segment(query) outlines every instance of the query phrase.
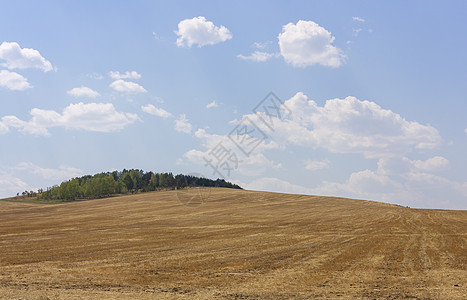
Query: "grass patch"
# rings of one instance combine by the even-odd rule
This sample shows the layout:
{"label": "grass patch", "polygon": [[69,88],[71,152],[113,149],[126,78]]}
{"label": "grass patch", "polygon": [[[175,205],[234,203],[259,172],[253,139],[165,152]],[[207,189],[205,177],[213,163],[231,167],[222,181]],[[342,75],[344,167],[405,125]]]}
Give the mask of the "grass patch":
{"label": "grass patch", "polygon": [[7,198],[0,199],[0,201],[11,202],[20,203],[41,204],[60,204],[67,203],[80,202],[93,200],[106,198],[110,198],[127,195],[134,195],[130,193],[127,194],[115,194],[104,196],[106,197],[87,198],[71,200],[53,199],[51,200],[47,199],[43,199],[36,197],[28,197],[18,196]]}
{"label": "grass patch", "polygon": [[64,201],[56,199],[57,200],[51,200],[39,199],[35,197],[26,197],[24,198],[20,196],[21,197],[12,197],[8,198],[0,199],[0,201],[12,202],[21,203],[42,204],[57,204],[69,202],[74,202],[72,201]]}

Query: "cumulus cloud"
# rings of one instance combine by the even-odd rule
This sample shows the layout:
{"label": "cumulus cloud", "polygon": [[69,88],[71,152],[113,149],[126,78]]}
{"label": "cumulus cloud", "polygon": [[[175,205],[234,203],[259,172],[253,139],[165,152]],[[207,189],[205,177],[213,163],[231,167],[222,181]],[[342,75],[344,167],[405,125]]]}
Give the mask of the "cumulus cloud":
{"label": "cumulus cloud", "polygon": [[45,136],[50,135],[48,128],[61,127],[66,129],[92,131],[97,132],[106,132],[119,131],[128,125],[140,119],[136,114],[117,112],[112,103],[93,103],[85,104],[81,102],[76,104],[71,104],[64,109],[61,113],[51,110],[44,110],[35,108],[30,111],[31,119],[28,121],[21,120],[15,116],[4,116],[1,120],[0,125],[8,129],[2,133],[5,133],[10,128],[15,128],[24,133],[28,134]]}
{"label": "cumulus cloud", "polygon": [[245,56],[241,54],[237,55],[237,57],[243,60],[248,60],[258,62],[264,62],[274,57],[276,57],[279,55],[272,53],[263,52],[259,51],[256,51],[251,54],[252,55],[246,56]]}
{"label": "cumulus cloud", "polygon": [[[438,146],[442,141],[437,129],[428,125],[423,125],[414,121],[408,121],[398,114],[383,108],[374,102],[358,100],[354,97],[327,100],[324,106],[319,106],[314,100],[310,100],[301,91],[283,104],[291,111],[290,117],[274,122],[274,132],[269,133],[278,141],[315,148],[320,147],[335,153],[359,153],[368,158],[399,156],[416,149],[429,149]],[[268,130],[267,126],[261,125],[264,130]]]}
{"label": "cumulus cloud", "polygon": [[187,133],[187,134],[191,133],[192,129],[192,125],[190,124],[188,119],[187,119],[185,114],[181,114],[178,119],[175,120],[175,130],[179,132]]}
{"label": "cumulus cloud", "polygon": [[62,165],[55,169],[49,168],[43,168],[30,162],[22,162],[13,168],[15,170],[22,171],[26,171],[36,175],[38,175],[45,179],[49,180],[53,180],[60,181],[65,180],[83,175],[82,170],[64,165]]}
{"label": "cumulus cloud", "polygon": [[74,88],[66,92],[71,96],[76,97],[78,97],[95,98],[100,96],[100,94],[96,91],[95,91],[90,88],[83,86],[82,87],[76,88]]}
{"label": "cumulus cloud", "polygon": [[358,17],[353,17],[352,19],[355,21],[361,22],[365,22],[365,19]]}
{"label": "cumulus cloud", "polygon": [[[354,97],[348,97],[344,99],[329,99],[321,106],[309,99],[302,93],[298,93],[284,104],[290,112],[289,116],[281,119],[275,117],[273,130],[258,120],[257,125],[275,141],[282,146],[300,146],[312,148],[322,148],[334,153],[360,154],[365,158],[384,158],[399,157],[419,149],[431,149],[437,147],[442,140],[436,128],[413,121],[408,121],[398,114],[383,108],[371,101],[362,101]],[[438,156],[430,160],[422,162],[414,162],[413,166],[423,169],[439,167],[446,165],[446,161]],[[213,138],[214,136],[198,130],[195,134],[196,137],[203,138],[207,149],[214,148],[216,144],[207,142],[214,140],[219,142],[221,138]],[[316,170],[329,167],[330,161],[307,161],[305,167],[311,170]],[[244,115],[242,121],[247,118],[257,120],[258,115]],[[269,119],[264,113],[258,113],[265,119]],[[262,154],[261,147],[254,151]],[[236,149],[236,145],[232,145],[232,149]]]}
{"label": "cumulus cloud", "polygon": [[350,198],[374,200],[403,205],[407,205],[411,207],[457,209],[466,209],[467,186],[467,182],[461,183],[439,176],[430,173],[411,170],[395,173],[387,172],[380,167],[375,171],[366,169],[361,171],[354,172],[349,175],[348,179],[343,182],[334,182],[324,181],[314,187],[307,187],[294,184],[282,179],[269,177],[263,178],[258,178],[249,183],[239,183],[242,187],[247,189],[302,194],[330,196],[337,196]]}
{"label": "cumulus cloud", "polygon": [[147,104],[149,105],[141,106],[142,111],[152,115],[154,115],[165,119],[172,116],[172,114],[161,108],[157,108],[153,105],[151,104]]}
{"label": "cumulus cloud", "polygon": [[435,156],[424,161],[420,160],[417,160],[413,161],[413,165],[419,170],[424,171],[433,171],[443,169],[449,166],[449,160],[443,157],[439,156]]}
{"label": "cumulus cloud", "polygon": [[226,27],[222,26],[215,26],[213,22],[207,21],[205,17],[200,16],[190,19],[186,19],[179,22],[178,26],[178,30],[176,33],[178,37],[176,42],[178,47],[191,47],[194,45],[201,47],[208,45],[213,45],[222,42],[226,41],[232,38],[232,34],[230,32]]}
{"label": "cumulus cloud", "polygon": [[[186,152],[183,157],[192,163],[206,165],[206,161],[203,159],[209,159],[213,157],[210,154],[217,150],[224,149],[226,155],[233,156],[227,161],[232,170],[248,176],[257,176],[272,168],[276,169],[281,167],[281,164],[268,159],[264,154],[264,151],[271,149],[277,149],[278,145],[273,142],[263,142],[257,146],[253,152],[248,156],[243,155],[241,151],[237,147],[227,136],[207,133],[205,129],[198,129],[195,133],[195,137],[201,140],[204,150],[193,149]],[[231,171],[222,170],[221,174],[224,176],[229,176]],[[213,176],[219,176],[219,174],[213,171]]]}
{"label": "cumulus cloud", "polygon": [[[373,102],[360,100],[354,97],[349,97],[342,99],[330,99],[320,106],[302,93],[298,93],[283,103],[289,113],[278,117],[273,117],[272,128],[260,120],[268,120],[268,116],[263,113],[244,115],[240,121],[236,120],[233,124],[238,124],[247,119],[254,120],[256,125],[268,135],[268,140],[264,141],[249,155],[243,155],[234,142],[225,136],[207,133],[205,129],[198,129],[194,136],[202,141],[202,149],[187,150],[182,159],[209,167],[204,159],[215,158],[212,153],[220,154],[220,146],[230,155],[235,152],[238,164],[233,171],[244,175],[257,177],[274,168],[280,168],[281,164],[268,159],[264,154],[268,149],[281,149],[288,146],[301,146],[311,149],[321,148],[335,153],[359,154],[368,159],[378,159],[377,170],[366,169],[351,173],[343,182],[324,181],[313,187],[306,187],[269,177],[256,179],[250,183],[241,183],[241,187],[282,192],[329,195],[377,200],[420,207],[456,207],[467,193],[467,183],[458,183],[435,174],[449,167],[449,161],[440,155],[422,159],[408,159],[405,154],[413,154],[419,149],[433,149],[443,142],[438,132],[434,127],[407,120],[393,111],[385,109]],[[310,170],[319,170],[331,167],[331,161],[325,160],[308,160],[304,162],[304,167]],[[448,191],[452,198],[440,204],[436,197]]]}
{"label": "cumulus cloud", "polygon": [[10,197],[14,195],[19,192],[24,192],[22,191],[28,190],[28,191],[32,189],[28,184],[19,178],[16,177],[10,174],[7,174],[3,172],[0,172],[0,197]]}
{"label": "cumulus cloud", "polygon": [[128,71],[124,73],[121,73],[117,71],[110,71],[109,74],[110,77],[115,80],[122,79],[134,79],[136,80],[141,78],[141,75],[135,71],[131,71],[131,72]]}
{"label": "cumulus cloud", "polygon": [[467,184],[457,182],[431,173],[443,168],[447,167],[448,161],[441,157],[435,157],[422,161],[410,160],[405,157],[401,158],[381,158],[378,162],[378,167],[376,171],[366,170],[352,173],[346,182],[342,183],[330,182],[324,182],[313,190],[314,192],[321,195],[336,195],[366,199],[371,199],[417,207],[466,209],[465,197],[467,196]]}
{"label": "cumulus cloud", "polygon": [[368,199],[372,198],[372,195],[378,195],[392,193],[397,190],[402,190],[403,185],[393,180],[388,176],[366,169],[366,170],[351,173],[348,179],[345,183],[337,183],[324,181],[320,186],[316,188],[316,191],[324,195],[346,195],[352,197],[359,197],[364,199]]}
{"label": "cumulus cloud", "polygon": [[42,57],[40,53],[36,50],[31,48],[21,48],[19,44],[15,42],[3,42],[0,46],[0,59],[6,62],[0,64],[9,69],[18,69],[37,68],[42,70],[46,72],[53,70],[51,62]]}
{"label": "cumulus cloud", "polygon": [[320,64],[324,66],[335,68],[341,66],[345,57],[340,49],[332,45],[334,38],[329,31],[312,21],[306,21],[300,20],[296,24],[290,23],[283,26],[282,32],[278,35],[280,51],[286,62],[296,67],[305,67]]}
{"label": "cumulus cloud", "polygon": [[206,108],[210,109],[211,108],[218,107],[218,104],[214,101],[210,102],[210,103],[206,105]]}
{"label": "cumulus cloud", "polygon": [[326,160],[321,161],[307,160],[305,163],[305,168],[308,170],[314,171],[318,170],[325,169],[329,168],[330,164],[330,161],[326,159]]}
{"label": "cumulus cloud", "polygon": [[75,177],[83,175],[83,172],[79,169],[64,165],[61,165],[57,168],[43,168],[31,162],[21,162],[12,167],[4,167],[2,171],[0,171],[0,197],[10,197],[24,191],[36,190],[38,189],[33,187],[23,178],[31,178],[31,173],[36,183],[40,182],[44,183],[44,179],[49,183],[55,183]]}
{"label": "cumulus cloud", "polygon": [[376,200],[418,207],[445,208],[465,208],[464,200],[467,195],[466,183],[461,183],[433,174],[449,166],[449,161],[441,156],[436,156],[423,160],[411,160],[406,157],[399,157],[379,158],[376,170],[364,170],[351,173],[346,181],[341,183],[335,182],[324,181],[316,187],[311,189],[312,193],[323,195],[333,195]]}
{"label": "cumulus cloud", "polygon": [[122,80],[123,79],[118,79],[111,83],[109,86],[113,89],[119,92],[130,93],[144,93],[148,91],[145,89],[140,85],[136,83]]}
{"label": "cumulus cloud", "polygon": [[[262,174],[267,170],[272,168],[277,169],[281,167],[281,164],[277,164],[267,158],[263,153],[256,152],[248,157],[234,157],[227,160],[227,165],[220,167],[219,173],[213,170],[215,169],[207,169],[212,172],[213,176],[227,177],[238,171],[240,173],[247,176],[258,176]],[[193,149],[186,152],[183,156],[184,158],[193,163],[207,166],[205,159],[213,158],[208,154],[210,149],[208,151],[204,151]],[[238,155],[234,152],[230,152],[232,154]],[[217,164],[213,161],[213,165]],[[231,171],[227,171],[230,167]],[[226,146],[226,143],[221,145]]]}
{"label": "cumulus cloud", "polygon": [[411,173],[429,172],[431,173],[439,171],[448,168],[450,164],[449,160],[441,156],[435,156],[424,160],[411,160],[406,157],[390,157],[380,158],[378,161],[378,173],[386,175],[397,175]]}
{"label": "cumulus cloud", "polygon": [[32,87],[29,83],[26,78],[19,74],[15,72],[11,72],[6,70],[0,70],[0,87],[4,87],[14,91],[24,90]]}

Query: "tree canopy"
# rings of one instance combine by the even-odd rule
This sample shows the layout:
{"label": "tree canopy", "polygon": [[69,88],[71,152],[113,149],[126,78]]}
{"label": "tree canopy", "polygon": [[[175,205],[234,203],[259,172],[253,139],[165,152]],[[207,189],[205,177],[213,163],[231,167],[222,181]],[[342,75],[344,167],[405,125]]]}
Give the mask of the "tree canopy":
{"label": "tree canopy", "polygon": [[112,195],[153,191],[165,189],[180,189],[199,186],[206,187],[219,187],[241,189],[241,187],[221,179],[214,180],[188,175],[179,174],[174,176],[172,173],[156,173],[135,169],[128,170],[124,169],[122,172],[117,171],[101,173],[73,178],[58,185],[54,185],[41,193],[37,196],[42,199],[70,201],[78,199],[90,199],[107,197]]}

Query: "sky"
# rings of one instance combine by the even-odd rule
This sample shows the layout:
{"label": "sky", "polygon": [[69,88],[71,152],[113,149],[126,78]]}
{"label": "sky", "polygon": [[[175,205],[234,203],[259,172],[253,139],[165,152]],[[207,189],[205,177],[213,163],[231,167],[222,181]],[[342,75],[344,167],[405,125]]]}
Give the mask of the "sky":
{"label": "sky", "polygon": [[467,209],[467,76],[467,40],[466,1],[101,1],[1,1],[0,29],[0,197],[10,197],[21,191],[48,187],[73,177],[109,171],[135,168],[147,171],[198,174],[211,178],[225,178],[247,189],[367,199],[420,208]]}

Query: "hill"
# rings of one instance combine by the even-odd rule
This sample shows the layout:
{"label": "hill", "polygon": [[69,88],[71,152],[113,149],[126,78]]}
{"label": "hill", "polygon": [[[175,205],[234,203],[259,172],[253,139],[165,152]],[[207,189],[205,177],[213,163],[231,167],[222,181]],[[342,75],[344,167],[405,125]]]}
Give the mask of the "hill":
{"label": "hill", "polygon": [[259,299],[357,298],[466,299],[467,292],[467,211],[453,211],[413,209],[375,202],[339,198],[269,193],[219,188],[153,192],[80,202],[51,205],[0,202],[0,299]]}
{"label": "hill", "polygon": [[43,203],[54,203],[78,200],[105,198],[114,195],[132,194],[136,193],[153,191],[183,189],[193,187],[219,187],[241,189],[241,187],[221,179],[214,180],[198,176],[179,174],[174,176],[172,173],[155,173],[151,171],[147,172],[137,169],[132,169],[128,170],[124,169],[122,172],[117,171],[100,173],[73,178],[63,182],[59,185],[55,185],[46,189],[39,189],[37,193],[30,191],[26,191],[22,192],[21,197],[18,192],[16,197],[9,199],[18,202]]}

